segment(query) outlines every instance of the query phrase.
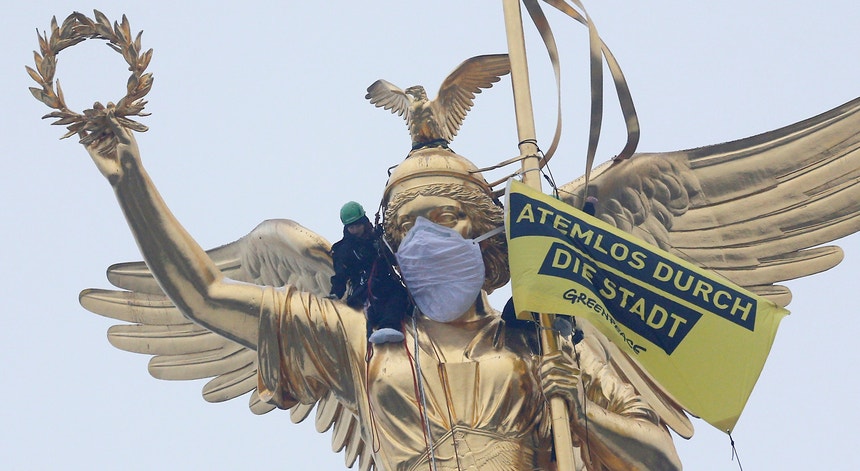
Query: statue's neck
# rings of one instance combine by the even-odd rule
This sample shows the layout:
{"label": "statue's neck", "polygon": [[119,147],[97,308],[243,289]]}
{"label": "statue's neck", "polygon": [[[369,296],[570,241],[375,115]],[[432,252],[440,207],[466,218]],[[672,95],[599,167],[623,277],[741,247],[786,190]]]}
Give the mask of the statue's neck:
{"label": "statue's neck", "polygon": [[436,352],[441,356],[443,361],[461,361],[474,342],[480,330],[484,328],[494,317],[497,313],[490,308],[486,294],[482,291],[475,303],[457,320],[447,323],[438,322],[421,315],[420,320],[421,328],[427,333]]}

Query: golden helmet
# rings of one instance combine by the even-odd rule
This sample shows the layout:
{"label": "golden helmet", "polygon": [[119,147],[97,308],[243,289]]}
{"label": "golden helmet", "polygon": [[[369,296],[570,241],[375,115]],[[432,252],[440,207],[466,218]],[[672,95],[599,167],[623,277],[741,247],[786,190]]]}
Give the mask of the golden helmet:
{"label": "golden helmet", "polygon": [[410,189],[432,184],[454,184],[472,186],[489,195],[493,194],[492,190],[475,165],[464,157],[457,154],[446,147],[425,147],[413,151],[390,174],[384,193],[383,200],[388,202],[392,195]]}

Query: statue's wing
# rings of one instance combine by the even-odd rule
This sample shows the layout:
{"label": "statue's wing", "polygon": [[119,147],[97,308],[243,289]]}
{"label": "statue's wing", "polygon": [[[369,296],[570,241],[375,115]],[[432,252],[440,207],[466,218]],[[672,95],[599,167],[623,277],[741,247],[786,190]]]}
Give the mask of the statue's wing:
{"label": "statue's wing", "polygon": [[[203,388],[203,398],[210,402],[222,402],[251,392],[250,407],[255,414],[267,413],[275,407],[261,401],[257,393],[257,353],[189,321],[173,304],[161,290],[144,262],[115,264],[108,269],[108,280],[121,290],[87,289],[80,294],[80,302],[86,310],[131,324],[113,325],[108,332],[109,341],[116,347],[131,352],[154,355],[149,364],[149,373],[158,379],[173,380],[190,380],[212,378]],[[207,252],[226,277],[236,280],[271,286],[290,284],[301,290],[323,296],[328,294],[333,272],[329,241],[291,220],[270,220],[262,223],[241,239]],[[374,461],[361,439],[355,415],[347,409],[329,391],[315,404],[295,404],[291,409],[291,418],[295,421],[304,420],[316,405],[317,414],[316,427],[321,433],[333,427],[333,451],[344,450],[348,467],[360,458],[360,469],[369,471]]]}
{"label": "statue's wing", "polygon": [[[625,161],[606,164],[596,170],[588,193],[598,197],[597,217],[693,263],[719,273],[734,282],[785,307],[791,299],[790,290],[775,283],[813,274],[833,267],[843,259],[840,247],[822,245],[860,230],[860,98],[823,114],[781,129],[737,141],[677,152],[637,154]],[[634,362],[601,335],[594,334],[609,352],[615,367],[632,382],[673,429],[686,436],[674,423],[684,410]],[[580,178],[560,188],[561,198],[579,207],[586,193]]]}
{"label": "statue's wing", "polygon": [[[203,388],[203,398],[210,402],[221,402],[254,391],[251,397],[251,409],[256,413],[266,413],[274,407],[260,401],[256,393],[257,356],[255,352],[191,322],[178,310],[162,291],[144,262],[133,262],[112,265],[107,272],[109,282],[122,290],[87,289],[79,295],[82,306],[97,314],[131,323],[112,326],[108,332],[108,339],[114,347],[133,352],[154,355],[149,364],[149,373],[158,379],[173,380],[188,380],[212,378]],[[209,251],[210,256],[227,278],[264,285],[279,286],[289,283],[302,290],[324,295],[328,293],[330,283],[329,278],[333,272],[329,252],[330,244],[323,238],[290,220],[270,220],[262,223],[246,236],[234,242]]]}
{"label": "statue's wing", "polygon": [[490,88],[511,70],[508,54],[497,54],[472,57],[461,64],[443,81],[438,96],[432,104],[444,139],[450,142],[456,135],[466,115],[474,103],[475,95],[481,93],[482,89]]}
{"label": "statue's wing", "polygon": [[[704,268],[717,272],[741,286],[769,298],[781,306],[789,304],[791,292],[776,283],[817,273],[833,267],[842,260],[842,250],[835,246],[819,246],[860,230],[860,98],[830,111],[790,126],[741,140],[677,152],[637,154],[629,160],[607,164],[596,170],[590,193],[598,196],[597,217]],[[581,179],[561,188],[562,197],[575,205],[582,199]]]}
{"label": "statue's wing", "polygon": [[[288,283],[300,290],[323,296],[328,294],[330,287],[330,278],[333,272],[330,254],[331,244],[321,236],[291,220],[266,220],[245,236],[236,241],[208,251],[208,255],[227,278],[265,286],[282,286]],[[113,265],[108,270],[108,279],[114,285],[134,292],[156,294],[163,293],[144,262],[133,262]]]}
{"label": "statue's wing", "polygon": [[365,98],[377,107],[380,107],[404,118],[408,127],[411,127],[411,99],[403,90],[391,83],[385,80],[379,79],[368,87]]}

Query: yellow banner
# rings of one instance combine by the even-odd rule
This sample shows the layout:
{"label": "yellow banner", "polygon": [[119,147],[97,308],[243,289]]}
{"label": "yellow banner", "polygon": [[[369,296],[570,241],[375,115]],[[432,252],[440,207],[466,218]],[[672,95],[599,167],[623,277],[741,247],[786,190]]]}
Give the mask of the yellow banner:
{"label": "yellow banner", "polygon": [[506,221],[514,304],[518,315],[531,319],[529,311],[573,315],[586,319],[644,368],[686,409],[723,431],[730,432],[736,423],[768,356],[779,322],[789,312],[711,272],[666,252],[519,182],[510,181],[507,192]]}

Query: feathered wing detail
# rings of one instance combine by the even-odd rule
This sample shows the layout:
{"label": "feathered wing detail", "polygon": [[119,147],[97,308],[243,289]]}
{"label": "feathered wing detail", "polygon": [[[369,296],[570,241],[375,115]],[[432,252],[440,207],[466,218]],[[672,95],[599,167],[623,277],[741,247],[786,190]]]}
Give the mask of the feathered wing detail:
{"label": "feathered wing detail", "polygon": [[456,135],[466,115],[473,105],[475,96],[485,89],[491,88],[503,76],[510,73],[510,62],[507,54],[474,56],[462,63],[443,81],[437,98],[428,102],[424,87],[416,86],[403,90],[389,82],[381,79],[371,84],[365,97],[372,104],[405,118],[407,126],[413,139],[413,145],[424,144],[440,139],[450,143]]}
{"label": "feathered wing detail", "polygon": [[[291,220],[269,220],[263,222],[247,235],[232,243],[207,251],[208,255],[226,277],[234,280],[269,286],[282,286],[288,283],[300,290],[323,296],[330,290],[330,277],[333,273],[330,255],[330,243],[322,237]],[[107,278],[115,286],[139,293],[164,295],[144,262],[132,262],[113,265],[108,269]]]}
{"label": "feathered wing detail", "polygon": [[369,100],[371,104],[389,111],[398,116],[404,117],[408,127],[411,127],[411,115],[410,108],[411,100],[402,89],[383,79],[379,79],[370,86],[367,90],[368,92],[365,98]]}
{"label": "feathered wing detail", "polygon": [[510,61],[507,54],[496,54],[472,57],[461,64],[443,81],[437,97],[431,105],[436,108],[435,113],[444,139],[450,142],[456,135],[468,112],[474,104],[475,95],[481,93],[482,89],[490,88],[511,70]]}
{"label": "feathered wing detail", "polygon": [[[108,280],[121,290],[87,289],[80,294],[81,305],[94,313],[129,323],[112,326],[108,332],[108,339],[115,347],[132,352],[153,355],[148,368],[151,375],[159,379],[172,380],[189,380],[211,378],[203,388],[203,398],[210,402],[222,402],[251,392],[250,407],[255,414],[270,412],[275,407],[262,401],[257,394],[257,353],[191,322],[179,311],[161,290],[144,262],[114,264],[108,270]],[[247,235],[236,241],[207,252],[225,276],[235,280],[270,286],[290,284],[300,290],[323,296],[328,294],[333,270],[330,255],[330,243],[317,234],[290,220],[270,220],[262,223]],[[303,420],[317,406],[317,429],[324,432],[334,425],[341,433],[332,435],[333,447],[337,452],[344,449],[348,467],[360,458],[360,470],[369,470],[373,465],[372,453],[363,444],[355,415],[340,404],[332,392],[327,392],[317,404],[295,404],[291,409],[291,418],[295,421]]]}
{"label": "feathered wing detail", "polygon": [[[835,246],[820,246],[860,230],[860,98],[823,114],[783,128],[741,140],[677,152],[636,154],[629,160],[607,163],[597,169],[587,194],[598,196],[597,217],[693,263],[721,274],[735,283],[785,306],[791,299],[790,290],[776,283],[817,273],[833,267],[842,260],[842,250]],[[661,416],[683,411],[666,392],[628,357],[610,344],[613,364],[640,389],[645,388],[650,401],[663,402]],[[580,208],[586,192],[582,178],[559,188],[562,199]]]}
{"label": "feathered wing detail", "polygon": [[[83,291],[80,296],[81,306],[95,313],[119,320],[133,323],[112,326],[108,331],[108,340],[117,348],[136,353],[155,355],[149,363],[149,372],[155,378],[169,380],[189,380],[215,377],[203,387],[203,398],[210,402],[222,402],[254,390],[256,386],[256,353],[189,321],[185,318],[165,295],[141,292],[89,289]],[[274,407],[259,401],[255,393],[251,399],[251,409],[258,414],[267,412]]]}
{"label": "feathered wing detail", "polygon": [[332,434],[332,451],[337,452],[344,451],[345,467],[352,467],[357,459],[359,463],[359,471],[369,471],[374,464],[372,457],[372,450],[368,449],[362,438],[358,417],[347,408],[330,392],[314,404],[298,404],[291,409],[290,417],[294,423],[298,423],[306,419],[316,406],[315,428],[320,433],[326,432],[334,427]]}
{"label": "feathered wing detail", "polygon": [[[727,278],[784,306],[790,301],[790,290],[774,283],[806,276],[832,268],[842,260],[842,250],[835,246],[819,246],[860,230],[860,98],[813,118],[780,129],[741,140],[677,152],[638,154],[630,160],[600,167],[589,191],[598,197],[597,217],[704,268],[720,273]],[[561,188],[563,198],[576,205],[584,192],[579,179]]]}

